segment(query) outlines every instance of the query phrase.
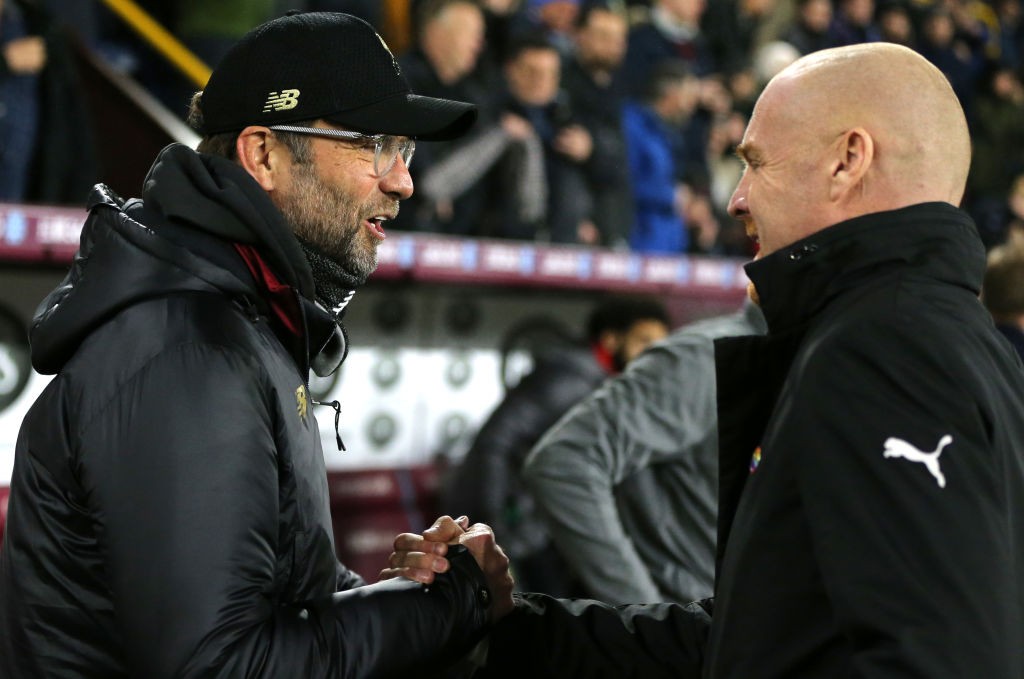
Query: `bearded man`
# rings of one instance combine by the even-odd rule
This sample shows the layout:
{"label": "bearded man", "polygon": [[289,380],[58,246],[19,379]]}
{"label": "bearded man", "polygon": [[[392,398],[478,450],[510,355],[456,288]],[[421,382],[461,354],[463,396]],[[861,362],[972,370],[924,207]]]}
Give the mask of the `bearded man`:
{"label": "bearded man", "polygon": [[141,198],[124,201],[101,184],[93,192],[78,254],[67,277],[43,302],[31,328],[33,366],[56,376],[28,413],[19,437],[0,572],[0,675],[7,677],[282,677],[363,677],[440,670],[473,646],[491,622],[512,607],[508,562],[486,527],[469,528],[470,538],[420,555],[425,566],[443,553],[452,567],[426,587],[401,578],[367,586],[335,557],[322,448],[307,384],[309,370],[328,375],[342,362],[347,343],[339,321],[352,292],[373,272],[385,224],[414,189],[408,170],[417,139],[445,139],[464,133],[476,115],[471,104],[412,95],[390,51],[369,24],[345,14],[311,13],[286,16],[255,28],[231,50],[193,101],[191,123],[204,135],[197,152],[177,144],[162,150],[145,181]]}

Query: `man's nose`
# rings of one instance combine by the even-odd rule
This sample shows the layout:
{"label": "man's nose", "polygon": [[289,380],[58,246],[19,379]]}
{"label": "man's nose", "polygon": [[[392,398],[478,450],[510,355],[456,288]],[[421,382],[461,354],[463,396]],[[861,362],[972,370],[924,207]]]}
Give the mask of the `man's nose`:
{"label": "man's nose", "polygon": [[733,193],[728,204],[727,209],[728,214],[733,217],[739,219],[748,214],[746,192],[741,190],[743,186],[742,182],[737,187]]}
{"label": "man's nose", "polygon": [[392,169],[383,177],[380,180],[380,187],[383,192],[396,198],[402,200],[409,198],[413,194],[414,188],[413,181],[410,174],[409,169],[400,153]]}

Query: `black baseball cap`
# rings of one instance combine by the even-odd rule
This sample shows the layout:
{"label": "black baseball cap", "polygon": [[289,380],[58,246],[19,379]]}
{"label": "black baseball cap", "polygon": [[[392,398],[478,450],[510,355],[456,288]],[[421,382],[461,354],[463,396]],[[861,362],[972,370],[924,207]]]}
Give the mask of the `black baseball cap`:
{"label": "black baseball cap", "polygon": [[200,98],[203,122],[199,132],[205,135],[236,131],[251,125],[271,125],[320,119],[363,133],[400,135],[426,140],[450,139],[462,135],[476,119],[476,107],[468,103],[413,94],[389,48],[369,23],[351,15],[331,12],[299,12],[272,20],[253,29],[231,48],[213,72]]}

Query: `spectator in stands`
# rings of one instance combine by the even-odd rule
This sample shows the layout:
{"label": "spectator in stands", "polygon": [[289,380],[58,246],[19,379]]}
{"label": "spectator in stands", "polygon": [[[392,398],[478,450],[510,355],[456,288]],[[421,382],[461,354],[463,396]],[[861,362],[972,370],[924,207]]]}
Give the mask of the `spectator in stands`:
{"label": "spectator in stands", "polygon": [[[591,218],[593,208],[584,173],[584,165],[590,158],[593,148],[592,138],[579,121],[567,96],[561,88],[561,62],[558,51],[542,36],[520,38],[511,46],[504,69],[506,88],[499,110],[527,122],[530,133],[518,144],[511,146],[492,175],[488,203],[492,208],[490,234],[505,238],[574,243],[592,240],[595,233]],[[509,192],[519,182],[523,192]]]}
{"label": "spectator in stands", "polygon": [[57,21],[51,13],[37,3],[26,0],[0,0],[3,14],[0,18],[0,41],[4,45],[0,64],[0,200],[22,201],[56,204],[79,204],[87,196],[97,171],[97,155],[84,94],[74,62],[67,26]]}
{"label": "spectator in stands", "polygon": [[642,101],[628,103],[623,114],[634,206],[634,227],[629,239],[631,248],[637,251],[676,254],[688,252],[689,236],[684,219],[686,189],[683,183],[684,170],[677,161],[682,155],[679,146],[684,142],[679,129],[696,108],[700,85],[684,62],[672,60],[660,63],[648,77],[646,93]]}
{"label": "spectator in stands", "polygon": [[[455,137],[473,123],[472,105],[411,95],[391,52],[370,25],[346,14],[307,13],[281,18],[256,28],[229,51],[193,102],[192,123],[203,136],[197,152],[176,143],[162,150],[146,180],[142,199],[123,201],[102,184],[95,189],[73,270],[42,304],[31,333],[33,367],[56,377],[32,407],[19,435],[0,568],[0,675],[6,677],[329,676],[376,677],[438,671],[473,647],[488,625],[513,607],[508,563],[485,526],[470,528],[458,546],[441,545],[383,573],[413,576],[447,551],[451,568],[428,588],[400,579],[367,586],[335,557],[320,436],[307,386],[308,371],[328,375],[343,361],[347,342],[339,320],[354,291],[374,270],[384,225],[414,188],[407,170],[415,147],[412,138]],[[434,530],[457,525],[445,517]]]}
{"label": "spectator in stands", "polygon": [[517,15],[517,19],[510,28],[513,38],[518,38],[523,36],[540,34],[556,48],[563,57],[571,55],[573,48],[573,32],[580,9],[580,0],[526,0],[524,10]]}
{"label": "spectator in stands", "polygon": [[996,0],[995,5],[998,19],[1000,46],[1000,61],[1012,68],[1019,69],[1024,67],[1024,6],[1020,0]]}
{"label": "spectator in stands", "polygon": [[[472,0],[425,0],[419,5],[416,24],[418,31],[414,48],[399,58],[399,62],[412,90],[422,95],[473,102],[481,110],[475,130],[471,136],[442,142],[423,142],[417,150],[417,163],[409,170],[419,188],[399,213],[394,228],[477,236],[485,198],[481,185],[487,168],[496,163],[507,142],[498,129],[498,143],[482,150],[478,144],[479,137],[496,127],[496,116],[489,106],[496,80],[485,68],[477,68],[484,38],[484,17],[479,5]],[[446,158],[452,171],[464,171],[457,177],[447,172],[444,179],[428,178]],[[481,160],[489,160],[488,164],[480,167]]]}
{"label": "spectator in stands", "polygon": [[833,15],[833,9],[831,0],[797,0],[797,11],[793,25],[783,35],[783,39],[797,48],[802,56],[832,46],[829,31]]}
{"label": "spectator in stands", "polygon": [[973,117],[973,104],[975,95],[984,72],[984,42],[980,34],[963,31],[958,31],[952,12],[944,7],[935,7],[929,11],[924,19],[920,35],[918,50],[922,55],[942,71],[950,81],[969,119]]}
{"label": "spectator in stands", "polygon": [[36,148],[40,114],[40,75],[46,63],[46,45],[42,36],[31,33],[26,15],[21,5],[10,0],[0,0],[0,90],[0,194],[0,201],[22,202],[26,199],[31,178],[31,167]]}
{"label": "spectator in stands", "polygon": [[451,511],[468,515],[489,525],[502,536],[503,547],[514,561],[518,588],[558,596],[577,594],[572,577],[550,542],[542,520],[535,512],[532,499],[522,486],[520,470],[527,453],[548,428],[573,406],[599,386],[607,377],[618,373],[650,344],[666,336],[671,325],[664,307],[652,299],[615,297],[598,304],[588,317],[584,342],[537,357],[535,368],[509,391],[478,432],[470,449],[454,474],[445,504]]}
{"label": "spectator in stands", "polygon": [[1022,360],[1024,360],[1024,248],[1018,243],[998,246],[989,252],[982,291],[982,300],[992,316],[997,328],[1008,340]]}
{"label": "spectator in stands", "polygon": [[629,33],[627,54],[623,68],[625,79],[632,95],[641,96],[652,71],[658,64],[669,59],[679,60],[685,63],[697,77],[703,78],[717,71],[707,40],[700,30],[700,22],[706,8],[706,0],[653,0],[649,20],[634,26]]}
{"label": "spectator in stands", "polygon": [[1005,226],[1005,243],[1017,243],[1020,247],[1024,247],[1024,173],[1016,176],[1007,198],[1007,216]]}
{"label": "spectator in stands", "polygon": [[916,39],[911,15],[907,6],[900,0],[887,0],[878,7],[876,22],[878,28],[880,40],[906,46],[912,48],[916,48]]}
{"label": "spectator in stands", "polygon": [[741,72],[750,68],[752,56],[757,46],[757,39],[764,24],[776,7],[776,0],[718,0],[709,3],[701,21],[701,30],[707,41],[717,71],[727,76]]}
{"label": "spectator in stands", "polygon": [[972,137],[974,152],[968,181],[971,211],[976,220],[983,239],[990,248],[1005,239],[1005,215],[1006,197],[1010,192],[1014,177],[1024,172],[1024,85],[1014,69],[996,66],[985,79],[987,87],[979,93],[975,101]]}
{"label": "spectator in stands", "polygon": [[565,62],[563,82],[574,110],[593,140],[593,152],[584,169],[593,204],[592,217],[599,234],[599,243],[616,247],[626,247],[633,220],[633,214],[626,146],[622,125],[625,88],[620,69],[625,52],[628,29],[624,15],[606,5],[591,4],[582,11],[574,35],[575,48],[572,57]]}
{"label": "spectator in stands", "polygon": [[712,208],[719,219],[720,229],[716,246],[718,253],[734,256],[752,257],[754,252],[742,224],[727,218],[727,206],[732,193],[743,171],[743,162],[735,155],[735,149],[742,139],[743,132],[748,118],[737,111],[724,116],[716,117],[712,126],[707,151],[710,181],[709,186],[709,197]]}
{"label": "spectator in stands", "polygon": [[843,46],[877,41],[881,38],[878,29],[874,22],[875,0],[837,0],[836,7],[829,30],[829,37],[831,46]]}
{"label": "spectator in stands", "polygon": [[687,602],[710,597],[713,590],[718,480],[714,338],[765,333],[766,327],[761,311],[750,302],[739,312],[687,325],[651,347],[627,367],[624,373],[611,379],[566,414],[535,445],[523,468],[523,477],[556,547],[583,585],[587,597],[613,604],[666,601]]}

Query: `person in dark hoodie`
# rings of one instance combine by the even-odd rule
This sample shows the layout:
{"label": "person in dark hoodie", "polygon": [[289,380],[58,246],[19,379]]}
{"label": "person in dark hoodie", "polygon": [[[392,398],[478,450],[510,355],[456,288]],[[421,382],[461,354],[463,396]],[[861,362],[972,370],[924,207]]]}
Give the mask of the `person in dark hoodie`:
{"label": "person in dark hoodie", "polygon": [[[193,123],[203,136],[198,153],[178,144],[164,148],[146,178],[141,199],[123,200],[101,184],[93,191],[78,253],[65,280],[42,303],[30,329],[33,367],[55,376],[24,419],[17,446],[5,540],[0,561],[0,675],[7,677],[375,677],[441,670],[473,647],[488,625],[512,607],[507,561],[485,526],[472,526],[460,544],[436,546],[450,567],[428,587],[399,577],[368,586],[336,560],[319,432],[308,387],[309,369],[323,376],[339,367],[347,344],[340,322],[346,303],[374,269],[385,224],[414,189],[407,170],[417,139],[449,138],[464,133],[476,116],[471,104],[412,95],[388,47],[368,23],[344,14],[298,13],[259,26],[234,46],[193,101]],[[432,551],[409,563],[430,564]],[[406,572],[386,568],[384,578]]]}
{"label": "person in dark hoodie", "polygon": [[509,390],[478,431],[469,450],[453,474],[442,509],[468,515],[492,528],[502,536],[503,547],[515,564],[518,587],[562,597],[582,593],[568,566],[551,544],[545,524],[522,480],[521,467],[531,448],[558,419],[597,388],[608,377],[617,373],[651,344],[665,337],[672,326],[662,302],[646,297],[611,297],[596,305],[588,317],[585,341],[573,343],[540,354],[533,369]]}
{"label": "person in dark hoodie", "polygon": [[[966,119],[948,79],[916,52],[889,42],[822,50],[800,59],[772,79],[761,94],[737,152],[747,165],[728,206],[761,248],[746,270],[768,325],[766,336],[720,338],[715,345],[719,446],[719,513],[714,598],[690,604],[609,605],[523,594],[490,634],[486,665],[474,679],[501,677],[644,677],[648,679],[792,679],[796,677],[899,677],[1019,679],[1024,672],[1024,475],[1024,375],[1019,358],[997,330],[979,298],[986,253],[971,218],[960,208],[972,153]],[[399,541],[400,551],[427,548],[408,534]]]}

